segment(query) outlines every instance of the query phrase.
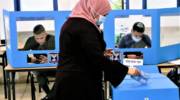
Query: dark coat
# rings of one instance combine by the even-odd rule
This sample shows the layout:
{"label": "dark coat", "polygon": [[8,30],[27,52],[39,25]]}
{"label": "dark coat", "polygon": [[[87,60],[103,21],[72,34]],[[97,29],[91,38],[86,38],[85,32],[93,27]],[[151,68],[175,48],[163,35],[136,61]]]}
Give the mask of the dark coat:
{"label": "dark coat", "polygon": [[128,68],[118,62],[109,60],[108,58],[104,57],[103,53],[105,49],[105,43],[101,33],[99,31],[93,24],[86,20],[81,18],[69,18],[64,24],[61,30],[60,37],[60,51],[62,59],[59,63],[59,68],[58,66],[59,71],[57,74],[56,87],[55,85],[56,90],[55,91],[56,93],[55,100],[102,100],[103,98],[102,81],[102,72],[104,71],[105,75],[105,79],[110,81],[111,82],[113,86],[115,86],[119,85],[126,75],[128,70]]}
{"label": "dark coat", "polygon": [[55,49],[55,37],[53,35],[49,35],[49,33],[46,37],[46,41],[41,47],[39,43],[37,43],[34,36],[28,38],[23,49],[24,50],[51,50]]}

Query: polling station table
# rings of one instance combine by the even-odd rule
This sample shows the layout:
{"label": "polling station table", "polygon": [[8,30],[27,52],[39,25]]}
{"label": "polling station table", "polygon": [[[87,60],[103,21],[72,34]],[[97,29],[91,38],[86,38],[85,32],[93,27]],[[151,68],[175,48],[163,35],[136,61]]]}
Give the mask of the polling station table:
{"label": "polling station table", "polygon": [[[14,68],[9,64],[8,64],[5,69],[6,75],[7,81],[6,79],[7,84],[7,88],[8,100],[16,100],[15,89],[15,72],[24,72],[39,71],[43,71],[52,70],[56,70],[57,66],[49,67],[43,67],[27,68]],[[34,77],[32,73],[30,76],[31,82],[31,92],[32,100],[36,100],[35,93],[34,81]],[[12,86],[12,92],[11,89],[11,84]],[[10,76],[10,72],[11,74],[13,76]],[[10,78],[11,77],[13,78]]]}
{"label": "polling station table", "polygon": [[169,61],[164,63],[158,64],[158,66],[160,73],[163,72],[167,74],[170,70],[174,69],[175,71],[176,76],[175,77],[176,82],[177,84],[180,79],[180,59],[176,59],[176,60]]}
{"label": "polling station table", "polygon": [[158,68],[156,71],[157,66],[153,65],[154,66],[148,65],[150,66],[141,66],[142,68],[138,67],[145,72],[147,72],[149,77],[148,80],[147,84],[142,84],[137,81],[132,79],[129,75],[127,75],[121,84],[117,87],[116,88],[112,87],[112,100],[179,100],[179,90],[177,86],[165,76],[159,73],[158,72]]}
{"label": "polling station table", "polygon": [[[163,69],[167,69],[171,68],[169,69],[178,68],[180,65],[180,61],[179,60],[173,60],[175,61],[171,61],[163,63],[157,65],[159,69],[160,74],[161,73]],[[178,61],[179,63],[176,62]],[[166,71],[166,73],[167,73],[167,72]]]}

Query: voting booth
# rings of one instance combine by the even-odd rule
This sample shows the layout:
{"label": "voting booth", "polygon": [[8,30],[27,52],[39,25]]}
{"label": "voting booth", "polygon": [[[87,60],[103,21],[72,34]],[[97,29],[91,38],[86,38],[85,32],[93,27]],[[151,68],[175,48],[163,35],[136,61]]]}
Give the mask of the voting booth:
{"label": "voting booth", "polygon": [[[171,82],[168,78],[160,74],[159,73],[156,66],[151,66],[159,63],[180,57],[180,47],[179,43],[173,43],[169,45],[164,45],[160,43],[161,39],[161,16],[179,16],[180,12],[180,8],[171,8],[173,9],[136,10],[114,10],[110,12],[104,24],[104,37],[107,44],[107,48],[115,48],[118,42],[118,39],[127,33],[129,33],[131,29],[130,29],[125,26],[121,25],[121,23],[125,23],[130,18],[132,22],[130,25],[137,21],[149,22],[151,24],[146,24],[146,32],[151,40],[151,48],[116,48],[121,53],[128,52],[139,52],[143,54],[143,60],[137,60],[138,64],[143,64],[143,66],[139,66],[138,68],[143,71],[149,73],[149,79],[147,85],[142,85],[127,75],[125,79],[117,88],[112,87],[112,99],[115,100],[164,100],[162,99],[171,100],[179,100],[179,95],[177,86]],[[63,24],[66,20],[70,13],[69,11],[30,11],[14,12],[4,11],[4,22],[5,22],[4,26],[6,35],[7,47],[7,55],[9,63],[12,67],[16,68],[27,67],[32,67],[57,66],[58,62],[61,58],[58,56],[61,51],[59,51],[59,35],[61,28]],[[54,48],[50,50],[24,50],[23,48],[28,38],[33,36],[33,28],[39,24],[44,26],[48,34],[54,35],[55,39],[54,40]],[[34,63],[28,62],[27,58],[34,55],[44,55],[48,58],[47,62],[43,63]],[[138,19],[133,21],[134,17]],[[114,25],[116,21],[117,26]],[[164,95],[170,95],[167,97]]]}
{"label": "voting booth", "polygon": [[[45,67],[57,66],[58,63],[61,58],[59,58],[59,35],[61,28],[63,24],[66,20],[69,15],[69,12],[64,11],[60,12],[56,11],[24,11],[20,12],[4,11],[4,23],[5,21],[4,27],[6,35],[7,47],[7,55],[9,63],[12,67],[16,68],[27,67]],[[34,29],[36,25],[41,25],[45,27],[46,33],[51,35],[54,36],[54,41],[53,39],[52,44],[54,48],[48,49],[40,49],[42,50],[31,49],[25,50],[24,47],[27,41],[30,37],[33,37],[33,29]],[[28,57],[33,56],[35,55],[38,56],[42,55],[46,57],[47,59],[47,61],[42,63],[36,63],[28,62]]]}
{"label": "voting booth", "polygon": [[[34,67],[49,66],[53,66],[57,65],[57,62],[59,58],[55,60],[53,57],[57,56],[59,52],[59,35],[62,25],[66,20],[70,13],[70,11],[32,11],[12,12],[4,11],[4,15],[5,29],[7,45],[7,53],[8,59],[10,63],[13,67]],[[134,22],[140,21],[144,23],[146,27],[145,33],[150,37],[151,41],[151,48],[119,48],[120,53],[127,52],[141,52],[143,55],[143,60],[144,58],[143,64],[156,64],[170,60],[172,60],[180,57],[180,48],[179,41],[168,45],[163,45],[161,41],[166,41],[166,39],[162,39],[163,37],[168,38],[169,34],[173,33],[164,33],[168,35],[162,35],[164,31],[161,29],[162,21],[160,21],[165,19],[171,21],[171,19],[167,19],[165,18],[171,16],[169,17],[178,16],[179,19],[180,8],[169,8],[165,9],[161,9],[141,10],[114,10],[109,13],[104,24],[103,23],[104,31],[104,37],[107,44],[107,48],[115,48],[118,42],[120,37],[131,31],[131,27],[126,27],[129,25],[133,25]],[[52,50],[22,50],[23,47],[27,39],[33,35],[33,27],[38,24],[42,24],[45,28],[48,33],[54,35],[55,39],[53,44],[56,47]],[[42,54],[47,56],[48,62],[39,64],[33,63],[27,63],[27,56],[30,54]],[[49,61],[52,57],[53,61]],[[176,35],[173,36],[177,37]]]}
{"label": "voting booth", "polygon": [[[104,24],[104,37],[107,44],[107,48],[113,48],[117,51],[119,49],[120,55],[122,56],[120,60],[123,63],[132,62],[138,64],[143,64],[143,66],[136,66],[142,71],[149,74],[149,78],[148,79],[147,84],[142,84],[134,79],[127,75],[121,84],[117,87],[112,87],[112,92],[111,94],[112,100],[179,100],[179,88],[169,79],[165,76],[159,73],[156,64],[176,59],[180,57],[180,43],[176,37],[180,36],[179,32],[180,8],[169,8],[165,9],[161,9],[139,10],[122,10],[124,11],[117,10],[111,11],[107,17],[106,21]],[[146,25],[146,30],[144,34],[146,34],[150,37],[151,41],[151,47],[148,48],[117,48],[119,39],[124,35],[131,32],[131,27],[126,26],[132,26],[136,22],[142,22]],[[143,54],[143,61],[139,59],[138,60],[128,59],[122,55],[126,52],[139,52]],[[165,25],[164,21],[169,23]]]}
{"label": "voting booth", "polygon": [[[180,13],[180,8],[167,8],[165,9],[159,9],[139,10],[114,10],[109,13],[104,24],[104,37],[107,44],[107,48],[115,48],[115,46],[117,46],[119,39],[125,35],[131,32],[132,25],[136,22],[142,22],[144,23],[146,27],[144,35],[145,34],[146,34],[150,37],[151,41],[151,47],[147,48],[119,48],[120,53],[127,52],[139,52],[143,53],[144,60],[144,64],[152,65],[171,60],[173,60],[180,57],[180,42],[178,41],[172,41],[177,37],[179,36],[179,28],[175,29],[169,29],[175,31],[167,31],[168,27],[174,27],[172,24],[171,26],[172,20],[178,28],[179,27]],[[163,26],[163,20],[166,20],[170,26],[166,27]],[[164,45],[164,42],[167,42],[168,39],[169,43]]]}
{"label": "voting booth", "polygon": [[[148,80],[146,84],[142,84],[136,80],[134,80],[131,76],[127,75],[121,84],[115,88],[116,87],[111,87],[111,94],[112,100],[179,100],[179,90],[177,86],[170,80],[165,76],[159,73],[158,69],[156,64],[164,62],[178,58],[180,58],[180,41],[173,41],[180,37],[180,8],[153,9],[152,5],[142,5],[141,3],[147,3],[151,2],[156,3],[152,0],[140,0],[140,2],[133,0],[126,0],[126,9],[136,8],[138,7],[134,7],[135,1],[138,6],[139,10],[112,10],[107,16],[105,23],[103,23],[104,38],[107,44],[107,48],[113,48],[115,51],[112,60],[117,60],[122,63],[126,65],[130,64],[133,66],[135,66],[142,71],[148,74]],[[63,24],[67,19],[71,11],[24,11],[18,12],[14,11],[3,11],[4,28],[5,32],[7,46],[6,46],[8,62],[14,68],[37,67],[46,67],[57,66],[61,59],[59,55],[62,51],[59,51],[59,41],[60,31]],[[145,25],[145,33],[150,37],[151,41],[151,47],[143,48],[118,48],[118,43],[122,37],[131,32],[131,26],[136,22],[143,22]],[[54,49],[31,50],[33,49],[25,50],[24,47],[28,39],[33,36],[33,28],[39,24],[43,25],[47,33],[55,37],[52,43]],[[28,61],[28,57],[35,56],[33,55],[39,56],[43,55],[43,56],[47,57],[47,61],[42,63],[36,63]],[[137,59],[130,59],[124,55],[126,52],[137,53],[143,54]],[[60,8],[64,5],[57,5],[54,9],[58,10],[65,10]],[[26,5],[21,5],[22,10],[26,8]],[[62,0],[54,0],[54,2],[62,2]],[[169,26],[164,23],[164,20],[170,24]],[[112,0],[110,1],[123,2],[116,0]],[[158,4],[156,8],[162,7]],[[140,10],[146,6],[147,9]],[[172,21],[177,21],[173,25]],[[115,9],[117,5],[115,3],[114,7]],[[64,0],[67,4],[68,5],[68,1]],[[172,30],[176,31],[168,31],[167,29]],[[47,8],[46,5],[42,7]],[[130,5],[128,3],[131,1]],[[53,8],[51,5],[51,10]],[[39,6],[38,4],[35,6]],[[36,9],[36,7],[32,9]],[[70,5],[69,6],[74,7]]]}

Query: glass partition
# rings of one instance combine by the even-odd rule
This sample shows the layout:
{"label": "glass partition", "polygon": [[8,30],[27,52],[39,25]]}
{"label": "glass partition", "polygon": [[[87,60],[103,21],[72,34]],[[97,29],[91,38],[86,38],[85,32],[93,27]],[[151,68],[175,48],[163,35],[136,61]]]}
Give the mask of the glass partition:
{"label": "glass partition", "polygon": [[166,46],[173,45],[180,43],[180,15],[170,15],[172,16],[168,15],[170,16],[161,16],[160,19],[160,46],[162,47]]}

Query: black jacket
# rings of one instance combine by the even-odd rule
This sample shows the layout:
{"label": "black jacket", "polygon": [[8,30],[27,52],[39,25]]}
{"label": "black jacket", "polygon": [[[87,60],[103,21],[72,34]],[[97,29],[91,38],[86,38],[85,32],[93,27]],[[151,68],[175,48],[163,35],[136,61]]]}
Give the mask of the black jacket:
{"label": "black jacket", "polygon": [[28,40],[27,40],[23,49],[24,50],[51,50],[55,49],[55,37],[53,35],[49,35],[49,33],[46,37],[46,43],[45,41],[44,45],[40,46],[40,44],[36,42],[35,37],[33,36],[28,38]]}
{"label": "black jacket", "polygon": [[59,68],[58,66],[59,71],[57,75],[56,94],[56,100],[102,100],[102,71],[104,71],[105,75],[105,79],[108,80],[115,86],[119,85],[120,83],[124,78],[127,73],[128,69],[127,67],[117,62],[110,61],[108,58],[104,57],[103,53],[105,49],[105,43],[101,33],[99,31],[93,24],[86,20],[81,18],[69,18],[62,27],[60,37],[60,51],[62,59],[63,60],[59,62]]}

